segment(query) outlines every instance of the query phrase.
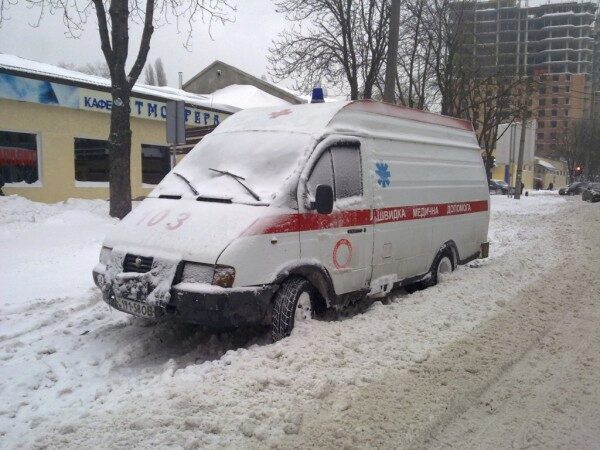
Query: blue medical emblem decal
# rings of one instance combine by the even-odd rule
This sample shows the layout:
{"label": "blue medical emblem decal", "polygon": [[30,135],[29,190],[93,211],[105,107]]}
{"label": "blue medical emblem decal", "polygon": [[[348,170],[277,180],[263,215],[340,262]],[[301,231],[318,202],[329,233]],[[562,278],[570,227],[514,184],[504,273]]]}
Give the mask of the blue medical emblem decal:
{"label": "blue medical emblem decal", "polygon": [[391,174],[388,168],[388,163],[376,163],[376,174],[378,177],[377,181],[380,186],[384,188],[390,185],[390,180]]}

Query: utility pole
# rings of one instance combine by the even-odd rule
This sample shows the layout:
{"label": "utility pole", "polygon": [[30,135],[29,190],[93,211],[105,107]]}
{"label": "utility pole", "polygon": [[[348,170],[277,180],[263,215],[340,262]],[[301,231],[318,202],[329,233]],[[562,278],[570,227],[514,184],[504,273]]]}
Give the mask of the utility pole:
{"label": "utility pole", "polygon": [[524,150],[526,134],[526,114],[523,113],[521,119],[521,129],[519,145],[519,149],[516,174],[515,183],[515,190],[514,199],[520,199],[521,194],[523,162],[524,156]]}
{"label": "utility pole", "polygon": [[400,0],[392,0],[391,4],[388,49],[385,78],[385,82],[383,100],[389,103],[395,103],[395,87],[397,72],[397,59],[399,31]]}
{"label": "utility pole", "polygon": [[[529,105],[529,83],[526,60],[528,49],[527,33],[528,27],[528,11],[525,9],[526,31],[524,56],[523,79],[525,82],[525,91],[523,97],[523,104],[521,110],[521,131],[519,145],[519,151],[516,171],[515,184],[515,190],[514,199],[520,199],[522,192],[522,179],[524,151],[526,136],[527,124]],[[517,46],[517,76],[521,75],[521,65],[520,61],[521,55],[520,32],[521,26],[521,15],[522,11],[521,6],[521,1],[518,2],[518,19],[519,38]],[[526,9],[529,3],[526,0]]]}

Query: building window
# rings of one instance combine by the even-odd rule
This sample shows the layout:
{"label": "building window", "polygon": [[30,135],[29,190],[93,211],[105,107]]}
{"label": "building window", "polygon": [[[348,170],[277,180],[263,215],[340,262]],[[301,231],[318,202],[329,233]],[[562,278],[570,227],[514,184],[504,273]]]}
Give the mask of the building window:
{"label": "building window", "polygon": [[168,146],[148,145],[142,144],[142,182],[146,184],[150,184],[154,185],[158,184],[171,169],[170,160],[170,152]]}
{"label": "building window", "polygon": [[566,74],[565,76],[565,80],[568,81],[572,80],[571,79],[571,75],[570,74]]}
{"label": "building window", "polygon": [[545,122],[541,121],[539,122],[538,123],[538,128],[544,128],[545,124]]}
{"label": "building window", "polygon": [[537,139],[539,140],[543,140],[544,138],[544,133],[538,133],[537,135]]}
{"label": "building window", "polygon": [[558,103],[558,98],[553,98],[552,100],[552,104],[555,105],[559,104]]}
{"label": "building window", "polygon": [[555,93],[559,92],[559,87],[557,86],[553,86],[552,88],[552,92]]}
{"label": "building window", "polygon": [[566,93],[570,92],[570,86],[565,86],[565,92],[568,92]]}
{"label": "building window", "polygon": [[569,116],[569,110],[567,109],[564,110],[564,115],[567,116]]}
{"label": "building window", "polygon": [[539,89],[539,93],[542,94],[546,94],[546,89],[547,88],[543,87]]}
{"label": "building window", "polygon": [[554,80],[552,81],[559,81],[559,77],[561,76],[557,75],[553,75],[552,79]]}
{"label": "building window", "polygon": [[75,181],[109,182],[107,141],[90,139],[75,138],[74,142],[75,156]]}
{"label": "building window", "polygon": [[550,139],[554,141],[555,139],[556,141],[556,133],[554,132],[555,133],[550,133]]}
{"label": "building window", "polygon": [[539,110],[538,112],[538,116],[541,117],[545,117],[545,110]]}
{"label": "building window", "polygon": [[541,106],[545,106],[546,104],[546,100],[544,99],[539,99],[539,105]]}
{"label": "building window", "polygon": [[564,100],[564,104],[567,105],[571,104],[570,103],[570,98],[565,98]]}
{"label": "building window", "polygon": [[4,131],[0,131],[0,179],[5,183],[15,183],[24,182],[31,185],[39,180],[38,165],[37,138],[35,134]]}
{"label": "building window", "polygon": [[556,128],[557,124],[557,122],[555,121],[551,121],[551,126],[552,128]]}
{"label": "building window", "polygon": [[557,116],[557,110],[552,110],[551,115],[553,116]]}

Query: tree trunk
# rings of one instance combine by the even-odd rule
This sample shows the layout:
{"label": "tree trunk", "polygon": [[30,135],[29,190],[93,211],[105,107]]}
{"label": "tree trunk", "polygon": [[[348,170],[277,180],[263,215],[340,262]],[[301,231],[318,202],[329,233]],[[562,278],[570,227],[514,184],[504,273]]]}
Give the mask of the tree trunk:
{"label": "tree trunk", "polygon": [[358,100],[359,98],[359,94],[358,81],[355,79],[350,79],[350,81],[351,100]]}
{"label": "tree trunk", "polygon": [[130,94],[115,89],[112,94],[113,104],[111,115],[110,134],[108,143],[109,161],[110,216],[122,219],[131,211],[131,188],[130,165],[131,141],[130,116]]}
{"label": "tree trunk", "polygon": [[386,62],[385,81],[383,100],[389,103],[395,103],[395,83],[397,75],[397,56],[398,50],[399,28],[400,4],[400,0],[392,0],[390,12],[390,25],[388,39],[388,50]]}

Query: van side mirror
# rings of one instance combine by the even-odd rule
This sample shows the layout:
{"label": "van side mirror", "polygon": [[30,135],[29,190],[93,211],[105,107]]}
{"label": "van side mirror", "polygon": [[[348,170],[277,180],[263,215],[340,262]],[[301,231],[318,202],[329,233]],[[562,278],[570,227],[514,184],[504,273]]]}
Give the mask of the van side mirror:
{"label": "van side mirror", "polygon": [[330,214],[333,209],[334,199],[333,188],[329,185],[322,184],[317,186],[315,194],[315,200],[311,206],[320,214]]}

